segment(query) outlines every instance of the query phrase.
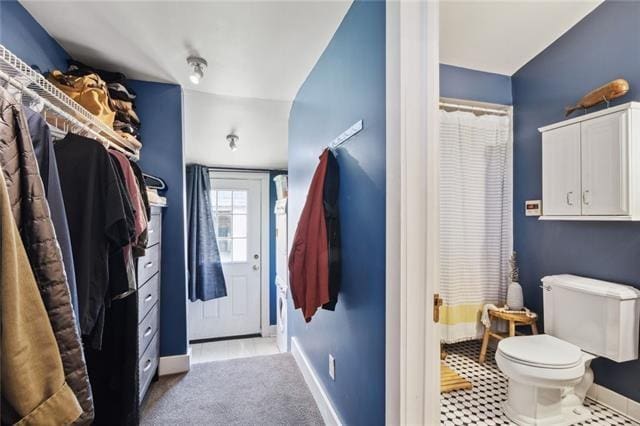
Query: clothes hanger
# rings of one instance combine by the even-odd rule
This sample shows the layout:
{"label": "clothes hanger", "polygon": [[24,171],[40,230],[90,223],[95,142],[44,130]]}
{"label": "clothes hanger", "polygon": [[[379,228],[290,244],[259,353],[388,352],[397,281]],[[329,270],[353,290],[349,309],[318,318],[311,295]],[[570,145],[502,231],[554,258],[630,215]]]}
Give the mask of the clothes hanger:
{"label": "clothes hanger", "polygon": [[161,178],[151,175],[144,173],[143,172],[143,176],[146,186],[149,188],[160,190],[164,190],[168,187],[167,186],[164,180]]}

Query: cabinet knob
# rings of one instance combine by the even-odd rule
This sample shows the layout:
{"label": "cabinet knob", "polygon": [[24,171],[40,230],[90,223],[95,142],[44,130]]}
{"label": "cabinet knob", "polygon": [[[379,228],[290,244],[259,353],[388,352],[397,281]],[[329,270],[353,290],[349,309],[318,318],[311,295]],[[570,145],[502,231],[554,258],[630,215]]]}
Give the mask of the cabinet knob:
{"label": "cabinet knob", "polygon": [[586,205],[590,205],[590,203],[588,199],[588,194],[590,194],[590,190],[585,190],[582,195],[582,199],[584,204]]}

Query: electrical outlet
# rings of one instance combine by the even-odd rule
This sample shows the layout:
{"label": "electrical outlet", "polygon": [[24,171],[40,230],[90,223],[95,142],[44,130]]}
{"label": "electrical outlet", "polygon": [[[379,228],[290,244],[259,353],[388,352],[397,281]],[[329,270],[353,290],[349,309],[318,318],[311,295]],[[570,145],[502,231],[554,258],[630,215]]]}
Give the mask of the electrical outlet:
{"label": "electrical outlet", "polygon": [[335,381],[335,359],[332,354],[329,354],[329,374],[331,378],[331,379]]}

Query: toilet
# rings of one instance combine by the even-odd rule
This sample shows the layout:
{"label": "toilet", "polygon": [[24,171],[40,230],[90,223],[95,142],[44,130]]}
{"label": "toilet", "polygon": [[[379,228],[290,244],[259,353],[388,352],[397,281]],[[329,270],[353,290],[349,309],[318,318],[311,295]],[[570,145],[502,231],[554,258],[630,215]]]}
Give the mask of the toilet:
{"label": "toilet", "polygon": [[595,379],[589,363],[597,357],[605,357],[618,363],[638,359],[638,350],[640,323],[640,291],[630,286],[571,275],[555,275],[542,278],[544,325],[546,334],[509,337],[499,342],[495,357],[497,365],[509,380],[507,400],[503,404],[504,414],[517,425],[568,425],[591,419],[591,412],[582,404],[587,392]]}

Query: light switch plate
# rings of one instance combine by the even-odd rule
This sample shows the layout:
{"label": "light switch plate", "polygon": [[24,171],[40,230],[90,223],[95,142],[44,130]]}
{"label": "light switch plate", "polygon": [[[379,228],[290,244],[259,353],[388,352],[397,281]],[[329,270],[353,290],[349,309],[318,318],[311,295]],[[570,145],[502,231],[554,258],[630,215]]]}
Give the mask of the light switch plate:
{"label": "light switch plate", "polygon": [[542,201],[540,200],[528,200],[526,201],[525,202],[525,215],[528,216],[541,216],[542,209],[541,208]]}
{"label": "light switch plate", "polygon": [[331,379],[335,381],[335,359],[332,354],[329,354],[329,374],[331,378]]}

